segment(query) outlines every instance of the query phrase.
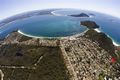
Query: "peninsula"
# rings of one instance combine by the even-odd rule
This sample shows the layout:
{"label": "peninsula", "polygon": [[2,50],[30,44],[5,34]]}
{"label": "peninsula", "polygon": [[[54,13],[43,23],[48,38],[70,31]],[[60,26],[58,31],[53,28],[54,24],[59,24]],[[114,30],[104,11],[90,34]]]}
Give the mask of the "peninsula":
{"label": "peninsula", "polygon": [[[82,36],[76,37],[75,39],[71,40],[69,38],[60,40],[61,39],[49,39],[51,40],[45,39],[32,38],[19,34],[21,33],[15,32],[11,33],[8,37],[1,41],[0,42],[0,53],[1,51],[0,58],[0,62],[1,78],[4,78],[4,80],[12,79],[19,80],[27,80],[25,79],[32,80],[40,80],[38,79],[47,80],[59,80],[57,79],[64,80],[101,80],[105,78],[111,79],[118,78],[120,77],[119,75],[118,75],[120,71],[118,70],[119,66],[119,62],[114,64],[110,62],[113,56],[117,56],[113,53],[115,53],[114,45],[112,43],[110,39],[106,35],[102,33],[98,33],[93,30],[89,30]],[[108,52],[112,52],[114,55],[110,53]]]}

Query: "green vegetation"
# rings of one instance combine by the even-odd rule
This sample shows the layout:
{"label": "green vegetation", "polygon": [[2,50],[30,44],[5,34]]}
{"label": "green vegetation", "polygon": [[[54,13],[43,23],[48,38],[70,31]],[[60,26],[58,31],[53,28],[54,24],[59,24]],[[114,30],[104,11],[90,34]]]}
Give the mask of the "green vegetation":
{"label": "green vegetation", "polygon": [[43,49],[46,51],[48,51],[48,49],[44,47],[31,46],[25,45],[11,44],[7,44],[9,45],[3,45],[0,49],[0,54],[1,52],[0,57],[0,65],[14,65],[19,66],[23,65],[26,66],[30,66],[34,64],[39,58],[39,57],[43,55],[44,53]]}
{"label": "green vegetation", "polygon": [[117,54],[120,55],[120,51],[118,51]]}
{"label": "green vegetation", "polygon": [[100,74],[99,77],[99,79],[97,80],[104,80],[104,75]]}
{"label": "green vegetation", "polygon": [[120,51],[119,50],[116,52],[117,56],[117,62],[120,63]]}
{"label": "green vegetation", "polygon": [[81,21],[81,25],[85,26],[89,29],[93,29],[98,28],[100,27],[93,21]]}
{"label": "green vegetation", "polygon": [[4,80],[8,80],[11,76],[13,72],[13,69],[4,68],[0,68],[4,74]]}
{"label": "green vegetation", "polygon": [[67,70],[65,66],[65,64],[63,60],[63,57],[61,55],[61,50],[60,52],[59,48],[53,49],[51,48],[49,52],[49,54],[48,52],[40,62],[38,65],[36,70],[31,74],[30,79],[31,80],[40,80],[38,79],[45,80],[69,80],[69,76],[67,72],[66,74],[66,70]]}
{"label": "green vegetation", "polygon": [[[4,67],[0,67],[0,68],[4,74],[4,80],[35,80],[69,80],[69,74],[65,65],[63,58],[61,54],[61,49],[60,51],[59,47],[48,47],[34,46],[28,45],[30,46],[25,45],[13,44],[9,44],[7,45],[3,45],[0,49],[0,65],[5,66],[7,65],[9,68]],[[20,66],[22,65],[28,68],[14,68],[16,69],[10,68],[12,66]],[[38,63],[38,61],[41,56],[43,57]],[[37,63],[37,65],[33,65],[36,63]],[[17,56],[16,53],[19,53]]]}
{"label": "green vegetation", "polygon": [[88,30],[85,34],[85,36],[93,41],[95,41],[99,43],[99,46],[107,51],[111,54],[113,55],[111,56],[117,56],[113,53],[115,53],[115,48],[113,44],[111,39],[108,37],[106,37],[108,36],[103,33],[99,33],[94,30],[90,29],[92,30]]}

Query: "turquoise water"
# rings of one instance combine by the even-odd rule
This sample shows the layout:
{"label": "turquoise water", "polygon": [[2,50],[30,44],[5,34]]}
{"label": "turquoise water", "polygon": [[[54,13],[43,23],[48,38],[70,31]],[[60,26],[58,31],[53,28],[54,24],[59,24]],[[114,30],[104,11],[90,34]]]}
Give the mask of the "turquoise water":
{"label": "turquoise water", "polygon": [[74,10],[68,9],[70,10],[58,10],[54,11],[55,14],[63,16],[64,14],[64,16],[74,14],[85,13],[90,16],[92,15],[90,14],[93,14],[91,18],[76,18],[77,22],[78,21],[90,20],[95,22],[100,26],[99,30],[100,30],[106,34],[111,38],[117,43],[120,44],[120,19],[119,18],[104,14],[96,12],[90,11],[78,10]]}
{"label": "turquoise water", "polygon": [[[2,26],[0,26],[0,39],[4,38],[6,36],[13,31],[19,30],[20,31],[25,35],[29,36],[44,37],[64,37],[73,35],[81,33],[85,31],[86,29],[86,27],[80,26],[80,21],[88,20],[95,21],[100,27],[99,29],[103,32],[109,36],[116,42],[120,44],[120,19],[115,17],[100,13],[91,11],[87,11],[74,9],[59,9],[61,10],[57,10],[51,11],[56,15],[47,14],[45,11],[46,14],[44,15],[37,15],[37,11],[32,13],[29,13],[30,16],[22,14],[22,16],[27,16],[25,15],[29,16],[21,19],[18,14],[15,20],[10,22],[10,21],[8,18],[9,23],[6,22],[6,20],[1,21],[0,24],[6,24]],[[84,13],[90,16],[92,15],[92,17],[88,17],[84,18],[74,17],[68,16],[66,15],[77,14],[81,14],[79,13]],[[13,17],[9,19],[14,19],[14,17]],[[39,11],[38,13],[40,13]]]}
{"label": "turquoise water", "polygon": [[[52,11],[53,15],[55,13],[57,15],[59,15],[64,16],[62,15],[66,16],[68,15],[79,14],[85,12],[84,10],[71,9],[61,9],[63,10],[58,10]],[[87,14],[87,13],[86,12],[86,14]]]}
{"label": "turquoise water", "polygon": [[42,16],[37,16],[29,18],[25,20],[27,22],[23,25],[22,26],[19,30],[21,31],[19,32],[21,32],[28,35],[33,36],[42,37],[40,36],[45,37],[63,37],[78,34],[76,33],[80,33],[86,30],[86,29],[85,27],[81,27],[80,24],[80,22],[78,21],[71,20],[73,19],[71,17],[59,16],[54,16],[44,15]]}
{"label": "turquoise water", "polygon": [[2,27],[0,30],[1,37],[2,37],[6,35],[14,30],[18,30],[25,35],[29,36],[40,37],[64,37],[73,35],[84,32],[87,28],[82,26],[80,26],[80,22],[76,20],[73,19],[75,18],[65,16],[61,16],[45,15],[39,15],[30,17],[24,19],[16,20],[13,22],[11,22],[3,26]]}

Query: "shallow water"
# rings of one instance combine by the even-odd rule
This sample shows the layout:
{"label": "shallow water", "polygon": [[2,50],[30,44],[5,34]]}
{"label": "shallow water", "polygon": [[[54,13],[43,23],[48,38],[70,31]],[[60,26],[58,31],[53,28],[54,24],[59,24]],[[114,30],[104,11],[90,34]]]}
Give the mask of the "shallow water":
{"label": "shallow water", "polygon": [[[15,30],[19,30],[23,33],[30,36],[45,37],[62,37],[69,36],[84,32],[87,28],[82,26],[80,26],[80,21],[89,20],[95,21],[100,27],[99,29],[103,32],[105,33],[112,38],[115,42],[120,43],[120,19],[115,17],[114,17],[104,14],[91,11],[78,10],[72,9],[64,9],[60,10],[56,10],[51,13],[54,13],[54,17],[53,15],[36,15],[33,13],[30,15],[34,14],[34,16],[22,19],[20,19],[13,21],[9,23],[7,23],[3,26],[0,27],[0,38],[2,38],[4,37],[11,32]],[[66,16],[67,15],[75,14],[79,14],[81,13],[85,13],[90,16],[92,16],[93,17],[80,18],[76,17]]]}
{"label": "shallow water", "polygon": [[72,10],[74,11],[68,10],[57,10],[53,12],[55,13],[53,14],[61,15],[61,16],[65,15],[63,16],[74,14],[85,13],[90,16],[90,14],[93,14],[91,18],[76,18],[76,20],[80,21],[89,20],[94,21],[101,27],[98,29],[105,33],[117,43],[120,44],[120,19],[115,17],[100,13],[91,11],[86,11],[82,10],[78,11],[80,10]]}
{"label": "shallow water", "polygon": [[78,21],[72,20],[72,19],[71,17],[61,16],[55,16],[44,15],[40,16],[37,16],[29,18],[25,20],[27,22],[23,25],[22,26],[19,30],[21,31],[19,32],[21,32],[25,34],[26,34],[39,37],[41,36],[46,37],[61,37],[73,35],[79,33],[80,33],[86,30],[86,29],[85,27],[81,27],[80,24],[80,22]]}

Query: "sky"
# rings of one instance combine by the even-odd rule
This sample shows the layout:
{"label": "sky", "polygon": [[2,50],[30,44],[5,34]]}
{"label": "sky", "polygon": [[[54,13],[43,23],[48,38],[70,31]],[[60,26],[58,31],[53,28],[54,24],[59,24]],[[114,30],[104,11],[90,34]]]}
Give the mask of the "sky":
{"label": "sky", "polygon": [[46,9],[55,8],[74,8],[79,9],[90,10],[99,12],[108,14],[113,16],[118,17],[120,18],[120,0],[0,0],[0,20],[2,20],[9,17],[14,15],[17,14],[29,11],[36,10]]}

